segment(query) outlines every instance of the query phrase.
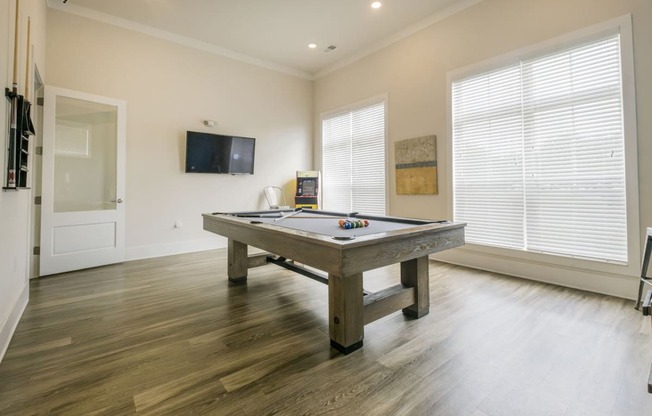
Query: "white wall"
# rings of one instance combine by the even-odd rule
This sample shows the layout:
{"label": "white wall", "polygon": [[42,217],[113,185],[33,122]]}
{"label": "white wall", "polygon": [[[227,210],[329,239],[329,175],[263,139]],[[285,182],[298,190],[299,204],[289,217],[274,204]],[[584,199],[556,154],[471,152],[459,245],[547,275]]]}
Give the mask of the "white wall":
{"label": "white wall", "polygon": [[[29,260],[31,251],[29,238],[32,194],[31,189],[18,191],[0,191],[0,360],[3,355],[28,299]],[[44,59],[45,29],[45,2],[38,0],[23,0],[20,5],[18,75],[19,94],[24,94],[27,46],[27,17],[31,15],[31,37],[30,42],[33,46],[34,61],[43,75],[45,71]],[[3,87],[10,87],[13,81],[15,1],[0,1],[0,78]],[[4,115],[8,105],[4,97],[1,101],[0,132],[2,149],[6,149],[4,138],[8,128],[6,119]],[[6,182],[6,150],[3,150],[0,160],[0,179],[3,187]]]}
{"label": "white wall", "polygon": [[[225,240],[202,230],[201,212],[256,209],[266,207],[261,189],[268,185],[285,185],[293,180],[296,170],[312,168],[312,81],[299,78],[218,56],[82,17],[48,9],[47,46],[48,75],[46,84],[122,99],[127,101],[127,143],[126,238],[128,259],[162,255],[199,249],[225,246]],[[191,130],[253,137],[257,138],[255,172],[254,176],[238,176],[184,173],[185,130]],[[217,126],[211,129],[201,124],[204,119],[216,120]],[[173,228],[176,220],[182,224],[182,228]]]}
{"label": "white wall", "polygon": [[[319,161],[320,114],[379,94],[388,94],[388,145],[390,167],[394,159],[394,141],[433,134],[437,134],[438,156],[439,196],[405,196],[396,194],[393,167],[388,176],[388,191],[390,214],[400,216],[427,218],[450,218],[449,169],[446,156],[449,151],[449,140],[447,136],[446,77],[448,72],[501,55],[601,22],[630,13],[633,19],[638,116],[639,175],[641,227],[652,225],[652,165],[648,162],[652,157],[652,117],[652,81],[652,2],[639,0],[485,0],[335,72],[315,80],[315,114],[316,160]],[[611,273],[607,270],[589,272],[573,266],[562,267],[530,260],[516,260],[507,254],[502,256],[478,254],[465,249],[458,249],[438,256],[449,261],[524,277],[626,297],[635,297],[637,282],[634,276]]]}

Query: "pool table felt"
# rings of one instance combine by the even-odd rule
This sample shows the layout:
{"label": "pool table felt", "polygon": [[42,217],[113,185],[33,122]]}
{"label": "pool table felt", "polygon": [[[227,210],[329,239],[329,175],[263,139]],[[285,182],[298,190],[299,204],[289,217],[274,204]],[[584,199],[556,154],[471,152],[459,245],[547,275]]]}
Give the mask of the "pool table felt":
{"label": "pool table felt", "polygon": [[[335,237],[353,237],[370,235],[415,227],[419,226],[413,223],[409,223],[394,221],[390,218],[386,221],[377,219],[368,219],[369,227],[346,229],[340,227],[338,221],[341,219],[347,219],[346,213],[339,216],[314,214],[314,212],[303,212],[277,221],[278,217],[251,217],[245,218],[252,223],[260,222],[271,225],[275,225],[301,231]],[[358,216],[348,219],[355,220],[364,220],[365,216]],[[423,224],[427,224],[430,222],[424,221]]]}

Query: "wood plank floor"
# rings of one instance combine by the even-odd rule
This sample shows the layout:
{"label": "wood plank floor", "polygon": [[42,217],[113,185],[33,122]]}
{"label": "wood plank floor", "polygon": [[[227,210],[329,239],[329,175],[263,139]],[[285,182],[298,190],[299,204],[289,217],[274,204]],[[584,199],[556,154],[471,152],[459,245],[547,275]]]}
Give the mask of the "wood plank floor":
{"label": "wood plank floor", "polygon": [[[0,415],[366,415],[573,416],[652,415],[652,396],[646,392],[652,353],[651,321],[633,309],[633,302],[439,263],[430,262],[431,313],[418,321],[405,318],[399,311],[365,327],[365,347],[345,357],[329,347],[326,286],[271,265],[250,270],[248,286],[227,286],[225,251],[214,251],[132,262],[40,279],[32,283],[29,303],[0,368]],[[391,266],[365,275],[365,289],[376,290],[398,281],[398,266]]]}

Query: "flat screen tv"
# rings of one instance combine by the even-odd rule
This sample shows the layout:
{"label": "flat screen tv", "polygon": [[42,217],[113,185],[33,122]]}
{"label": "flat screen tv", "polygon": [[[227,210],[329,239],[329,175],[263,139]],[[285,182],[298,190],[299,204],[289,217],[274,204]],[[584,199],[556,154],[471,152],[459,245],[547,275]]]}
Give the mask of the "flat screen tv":
{"label": "flat screen tv", "polygon": [[241,174],[254,174],[255,138],[220,135],[199,132],[187,131],[186,140],[186,156],[185,171],[195,173]]}

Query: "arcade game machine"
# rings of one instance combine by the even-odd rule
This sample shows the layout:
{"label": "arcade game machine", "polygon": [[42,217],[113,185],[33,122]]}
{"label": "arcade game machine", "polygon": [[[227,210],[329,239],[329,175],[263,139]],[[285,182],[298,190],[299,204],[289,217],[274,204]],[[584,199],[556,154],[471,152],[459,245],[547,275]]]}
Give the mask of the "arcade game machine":
{"label": "arcade game machine", "polygon": [[320,190],[321,186],[320,181],[320,171],[297,171],[296,176],[295,208],[320,209],[321,205],[321,197]]}

